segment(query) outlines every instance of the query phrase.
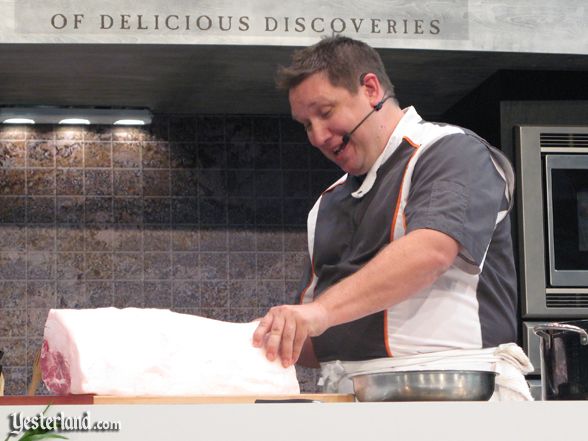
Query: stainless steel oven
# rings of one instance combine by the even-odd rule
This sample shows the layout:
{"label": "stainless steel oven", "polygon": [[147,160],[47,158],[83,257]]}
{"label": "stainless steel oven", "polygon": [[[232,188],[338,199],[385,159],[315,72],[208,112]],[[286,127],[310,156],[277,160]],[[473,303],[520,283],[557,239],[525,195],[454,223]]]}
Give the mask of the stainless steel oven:
{"label": "stainless steel oven", "polygon": [[588,318],[588,127],[521,126],[516,128],[516,162],[518,186],[517,192],[519,253],[519,269],[523,320],[579,318]]}
{"label": "stainless steel oven", "polygon": [[547,229],[549,264],[549,280],[551,286],[580,287],[588,287],[588,155],[584,156],[575,154],[546,154],[545,159],[547,222]]}
{"label": "stainless steel oven", "polygon": [[541,382],[537,377],[540,373],[540,360],[539,339],[533,332],[533,326],[552,321],[588,318],[588,127],[556,126],[516,126],[515,131],[515,160],[517,175],[517,202],[519,261],[519,280],[520,284],[523,346],[535,368],[528,378],[534,396],[537,400],[541,395]]}

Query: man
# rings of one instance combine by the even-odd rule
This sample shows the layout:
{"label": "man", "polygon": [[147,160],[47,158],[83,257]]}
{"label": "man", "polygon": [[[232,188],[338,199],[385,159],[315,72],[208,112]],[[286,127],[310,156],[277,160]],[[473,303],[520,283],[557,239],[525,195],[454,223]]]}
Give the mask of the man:
{"label": "man", "polygon": [[474,134],[458,127],[424,122],[413,108],[400,109],[394,91],[378,53],[366,44],[344,37],[332,37],[294,53],[291,66],[279,69],[277,84],[288,91],[293,119],[303,124],[310,142],[347,174],[324,192],[310,212],[308,220],[309,265],[299,305],[275,306],[262,318],[253,337],[253,345],[265,348],[269,361],[280,357],[284,367],[297,362],[307,366],[320,366],[327,391],[347,391],[349,373],[377,369],[472,368],[497,370],[518,399],[530,399],[522,373],[529,369],[528,361],[518,346],[509,343],[516,341],[516,283],[508,214],[512,196],[513,179],[511,166],[502,154]]}

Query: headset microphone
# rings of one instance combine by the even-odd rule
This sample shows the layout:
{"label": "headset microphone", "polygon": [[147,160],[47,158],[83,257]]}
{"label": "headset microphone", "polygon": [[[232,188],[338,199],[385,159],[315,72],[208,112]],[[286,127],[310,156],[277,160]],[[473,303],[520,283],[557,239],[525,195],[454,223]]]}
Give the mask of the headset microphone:
{"label": "headset microphone", "polygon": [[370,116],[375,112],[381,109],[385,101],[392,97],[389,95],[386,96],[374,106],[372,110],[349,132],[345,133],[342,137],[341,148],[345,147],[349,142],[351,140],[351,136],[365,121]]}

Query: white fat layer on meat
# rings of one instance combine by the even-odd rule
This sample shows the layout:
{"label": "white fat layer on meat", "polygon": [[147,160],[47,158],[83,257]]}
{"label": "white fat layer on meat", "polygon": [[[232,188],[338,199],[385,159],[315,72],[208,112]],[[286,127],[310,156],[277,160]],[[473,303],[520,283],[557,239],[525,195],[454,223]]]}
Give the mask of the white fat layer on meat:
{"label": "white fat layer on meat", "polygon": [[[69,366],[71,378],[70,394],[124,395],[128,396],[147,395],[193,395],[298,394],[300,390],[294,366],[283,368],[279,359],[271,362],[266,359],[264,350],[252,347],[252,335],[258,323],[229,323],[160,309],[118,308],[79,309],[54,309],[49,312],[44,335],[51,353],[60,352]],[[44,381],[50,387],[49,372],[43,372]]]}

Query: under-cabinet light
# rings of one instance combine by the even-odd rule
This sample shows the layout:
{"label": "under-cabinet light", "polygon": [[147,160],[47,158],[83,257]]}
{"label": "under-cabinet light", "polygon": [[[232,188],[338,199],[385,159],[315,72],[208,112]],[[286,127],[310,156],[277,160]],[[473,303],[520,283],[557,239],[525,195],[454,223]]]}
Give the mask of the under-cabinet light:
{"label": "under-cabinet light", "polygon": [[150,124],[152,119],[152,114],[148,109],[142,108],[108,108],[86,107],[64,107],[36,106],[26,107],[6,106],[0,108],[0,120],[2,123],[21,124],[91,124],[110,125],[114,124],[121,125],[143,125]]}
{"label": "under-cabinet light", "polygon": [[90,123],[91,122],[87,119],[81,118],[68,118],[60,120],[58,124],[69,125],[89,125]]}
{"label": "under-cabinet light", "polygon": [[28,118],[8,118],[3,121],[3,123],[8,124],[35,124],[35,120]]}
{"label": "under-cabinet light", "polygon": [[134,119],[120,119],[122,120],[118,120],[113,123],[115,125],[143,125],[147,124],[142,120]]}

